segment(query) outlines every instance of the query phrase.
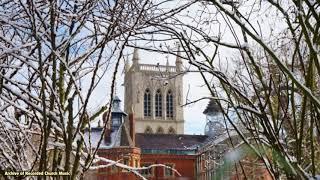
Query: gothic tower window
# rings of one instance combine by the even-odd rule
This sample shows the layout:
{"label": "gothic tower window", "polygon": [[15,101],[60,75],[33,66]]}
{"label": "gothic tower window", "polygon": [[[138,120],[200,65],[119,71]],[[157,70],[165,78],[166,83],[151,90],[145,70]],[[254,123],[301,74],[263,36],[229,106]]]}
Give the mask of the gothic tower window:
{"label": "gothic tower window", "polygon": [[166,97],[166,116],[170,118],[173,118],[173,95],[171,90],[169,90]]}
{"label": "gothic tower window", "polygon": [[148,89],[146,89],[144,95],[144,116],[149,117],[151,116],[151,97],[150,90]]}
{"label": "gothic tower window", "polygon": [[155,99],[155,116],[158,117],[162,117],[162,97],[160,89],[159,88],[156,92]]}

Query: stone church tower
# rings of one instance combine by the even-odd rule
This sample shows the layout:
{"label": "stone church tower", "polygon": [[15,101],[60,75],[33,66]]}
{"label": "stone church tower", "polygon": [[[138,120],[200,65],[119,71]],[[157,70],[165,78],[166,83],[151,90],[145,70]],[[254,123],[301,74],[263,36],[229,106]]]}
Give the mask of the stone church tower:
{"label": "stone church tower", "polygon": [[168,61],[166,65],[159,65],[143,64],[139,63],[140,58],[137,49],[134,49],[131,68],[126,61],[125,70],[125,79],[124,83],[125,87],[125,112],[133,112],[135,117],[135,130],[137,133],[178,134],[184,134],[184,122],[183,109],[181,106],[183,103],[183,77],[181,73],[182,63],[179,57],[176,58],[176,66],[169,66]]}

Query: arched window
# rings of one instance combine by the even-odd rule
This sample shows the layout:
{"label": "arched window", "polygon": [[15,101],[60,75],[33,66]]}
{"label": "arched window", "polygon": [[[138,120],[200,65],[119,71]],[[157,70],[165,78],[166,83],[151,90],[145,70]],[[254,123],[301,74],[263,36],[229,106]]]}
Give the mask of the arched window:
{"label": "arched window", "polygon": [[155,116],[158,117],[162,117],[162,97],[160,89],[159,88],[156,92],[155,99]]}
{"label": "arched window", "polygon": [[148,134],[152,134],[153,132],[152,128],[149,126],[147,126],[146,130],[145,128],[145,133]]}
{"label": "arched window", "polygon": [[166,100],[166,116],[170,118],[173,118],[173,95],[171,90],[170,89],[167,93]]}
{"label": "arched window", "polygon": [[171,127],[170,127],[168,131],[168,134],[176,134],[175,129]]}
{"label": "arched window", "polygon": [[150,90],[148,89],[146,89],[144,95],[144,116],[148,116],[147,117],[151,116],[151,97]]}
{"label": "arched window", "polygon": [[162,127],[158,127],[157,130],[157,134],[164,134],[164,129]]}

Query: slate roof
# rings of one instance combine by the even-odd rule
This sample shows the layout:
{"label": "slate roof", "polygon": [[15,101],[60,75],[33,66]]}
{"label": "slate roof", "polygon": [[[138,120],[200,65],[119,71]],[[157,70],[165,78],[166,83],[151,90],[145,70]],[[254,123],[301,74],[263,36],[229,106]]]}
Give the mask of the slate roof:
{"label": "slate roof", "polygon": [[136,146],[141,148],[142,149],[146,149],[167,150],[184,150],[197,149],[200,145],[201,144],[205,142],[208,137],[209,136],[201,135],[187,135],[167,134],[153,134],[137,133],[136,136]]}
{"label": "slate roof", "polygon": [[[89,134],[89,129],[86,129],[84,135],[84,141],[87,146],[89,146],[89,140],[91,143],[91,148],[96,148],[99,140],[101,136],[102,130],[102,128],[100,127],[90,128],[90,137]],[[106,143],[103,139],[101,142],[100,148],[108,148],[110,144],[111,143]],[[111,134],[111,139],[116,139],[116,134],[117,133],[113,132]]]}
{"label": "slate roof", "polygon": [[[108,149],[114,147],[126,146],[133,147],[133,143],[131,137],[130,137],[128,129],[124,123],[122,126],[121,124],[119,131],[113,131],[111,134],[111,143],[107,143],[104,139],[102,140],[100,145],[100,149]],[[89,131],[87,128],[84,135],[85,142],[88,146],[89,144],[89,139],[91,142],[91,147],[93,148],[97,147],[97,145],[102,133],[102,127],[95,127],[90,129],[90,140],[89,137]]]}

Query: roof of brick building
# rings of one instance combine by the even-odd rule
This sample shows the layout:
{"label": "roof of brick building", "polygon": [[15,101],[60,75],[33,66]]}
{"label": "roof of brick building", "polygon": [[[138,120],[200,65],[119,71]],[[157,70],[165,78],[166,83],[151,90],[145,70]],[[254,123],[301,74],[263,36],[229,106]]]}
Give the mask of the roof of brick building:
{"label": "roof of brick building", "polygon": [[189,135],[169,134],[153,134],[137,133],[136,136],[136,146],[141,148],[142,149],[147,149],[168,150],[185,150],[196,149],[198,148],[200,144],[204,143],[208,136],[202,135]]}

